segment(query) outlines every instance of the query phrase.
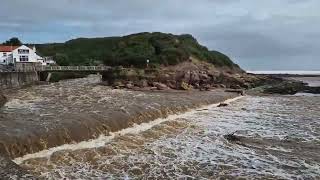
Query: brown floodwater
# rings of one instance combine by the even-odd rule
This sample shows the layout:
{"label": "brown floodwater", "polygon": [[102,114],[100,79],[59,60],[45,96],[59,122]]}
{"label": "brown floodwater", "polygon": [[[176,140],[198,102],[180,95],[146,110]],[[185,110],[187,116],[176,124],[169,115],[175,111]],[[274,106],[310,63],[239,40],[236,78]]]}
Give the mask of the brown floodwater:
{"label": "brown floodwater", "polygon": [[[170,118],[152,126],[144,129],[144,125],[132,129],[116,135],[112,138],[101,138],[99,142],[92,143],[84,148],[59,149],[48,154],[36,154],[25,159],[15,159],[20,165],[43,179],[60,179],[64,178],[71,179],[214,179],[218,178],[239,179],[320,179],[320,96],[282,96],[252,97],[248,96],[233,102],[228,107],[220,107],[212,106],[201,110],[196,110],[180,116]],[[226,134],[234,133],[241,139],[237,142],[230,142],[224,138]]]}
{"label": "brown floodwater", "polygon": [[100,80],[99,76],[91,76],[87,78],[63,81],[46,85],[34,86],[22,89],[12,90],[7,90],[5,93],[9,100],[0,110],[0,154],[6,154],[12,158],[18,157],[52,147],[96,138],[103,134],[107,134],[113,132],[144,122],[148,122],[160,117],[165,117],[170,114],[180,113],[196,107],[225,100],[238,95],[234,93],[229,93],[218,90],[210,92],[182,91],[161,91],[150,92],[134,91],[111,89],[110,87],[99,85]]}
{"label": "brown floodwater", "polygon": [[[219,107],[212,105],[177,115],[165,116],[150,122],[138,123],[116,132],[103,133],[95,138],[77,143],[63,145],[19,157],[13,160],[39,179],[220,179],[320,179],[320,96],[309,94],[298,94],[293,96],[247,96],[230,101],[230,105],[225,107]],[[89,83],[85,79],[58,83],[19,91],[17,96],[12,95],[9,102],[2,111],[8,117],[13,117],[16,123],[23,120],[18,118],[25,112],[25,119],[38,117],[33,124],[42,123],[40,127],[65,126],[70,119],[76,124],[74,118],[77,113],[82,117],[91,113],[96,115],[89,118],[110,119],[110,110],[115,111],[118,107],[121,111],[134,114],[131,108],[135,106],[157,109],[162,106],[172,107],[183,104],[189,107],[188,103],[193,102],[195,97],[202,101],[211,97],[223,97],[220,92],[210,92],[214,95],[191,93],[193,94],[152,93],[105,89],[103,86],[91,86],[95,79],[89,79]],[[236,141],[230,141],[226,139],[226,134],[234,134]],[[28,126],[26,133],[32,128]],[[144,110],[139,107],[136,111]],[[18,133],[24,132],[20,129]]]}

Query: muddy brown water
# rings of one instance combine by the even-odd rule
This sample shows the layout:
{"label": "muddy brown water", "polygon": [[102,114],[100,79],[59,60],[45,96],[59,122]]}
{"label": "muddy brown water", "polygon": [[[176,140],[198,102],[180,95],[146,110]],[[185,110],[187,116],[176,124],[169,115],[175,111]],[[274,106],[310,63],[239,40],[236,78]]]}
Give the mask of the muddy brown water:
{"label": "muddy brown water", "polygon": [[[215,179],[219,178],[234,179],[320,179],[320,173],[320,124],[319,97],[303,96],[273,96],[271,97],[246,97],[230,104],[231,106],[219,108],[215,107],[206,108],[184,116],[161,123],[147,130],[137,133],[120,134],[111,140],[106,141],[103,146],[74,150],[60,150],[47,157],[35,156],[22,162],[21,166],[28,169],[36,175],[45,179],[59,179],[63,178],[72,179]],[[234,132],[240,138],[240,142],[228,142],[223,135]]]}
{"label": "muddy brown water", "polygon": [[231,93],[224,93],[221,89],[214,92],[144,92],[120,90],[111,89],[105,86],[101,86],[97,84],[101,79],[97,76],[91,76],[88,78],[63,81],[59,83],[55,83],[48,85],[35,86],[23,89],[15,90],[10,90],[5,93],[9,99],[5,106],[0,109],[0,153],[7,154],[12,158],[35,152],[59,145],[96,138],[101,134],[106,134],[131,126],[136,123],[148,122],[159,117],[165,117],[169,114],[180,112],[203,105],[218,102],[238,95]]}
{"label": "muddy brown water", "polygon": [[[157,120],[153,123],[143,124],[110,136],[99,137],[92,141],[77,143],[70,146],[60,146],[56,148],[15,159],[15,162],[35,176],[43,179],[182,179],[320,179],[320,96],[308,94],[298,94],[294,96],[269,96],[263,97],[247,96],[230,103],[230,106],[222,107],[211,106],[191,111],[181,115]],[[211,92],[210,96],[205,94],[197,95],[196,93],[185,95],[179,93],[175,95],[159,93],[131,92],[115,90],[107,90],[103,87],[97,86],[80,86],[79,89],[73,89],[79,85],[75,85],[64,98],[50,98],[57,102],[63,103],[68,110],[61,111],[62,107],[54,103],[45,107],[55,106],[56,117],[64,118],[62,111],[72,115],[87,114],[95,109],[105,109],[109,107],[104,103],[99,104],[97,100],[102,97],[111,98],[111,103],[125,112],[132,106],[138,106],[144,102],[143,106],[158,109],[161,105],[171,107],[176,103],[188,106],[188,101],[196,102],[192,97],[197,97],[200,101],[208,101],[208,97],[226,97],[219,92]],[[66,89],[63,83],[51,85],[47,90],[58,97],[65,96]],[[234,133],[241,141],[231,142],[225,139],[224,135]],[[73,100],[67,99],[83,92],[88,92],[83,98]],[[28,94],[21,100],[33,104],[29,109],[38,107],[36,101],[28,102]],[[57,126],[63,126],[66,120],[56,120]],[[108,114],[101,110],[98,114],[106,118]],[[17,103],[15,105],[22,109],[27,104]],[[34,91],[26,90],[20,90],[24,92],[34,93]],[[54,122],[46,126],[50,129]],[[6,113],[11,109],[7,105]],[[146,97],[151,101],[145,103]],[[55,119],[53,114],[50,121]],[[73,106],[77,102],[78,107]],[[100,105],[94,107],[95,103]],[[49,120],[42,120],[48,123]],[[158,102],[154,104],[149,102]],[[87,91],[82,90],[88,88]]]}

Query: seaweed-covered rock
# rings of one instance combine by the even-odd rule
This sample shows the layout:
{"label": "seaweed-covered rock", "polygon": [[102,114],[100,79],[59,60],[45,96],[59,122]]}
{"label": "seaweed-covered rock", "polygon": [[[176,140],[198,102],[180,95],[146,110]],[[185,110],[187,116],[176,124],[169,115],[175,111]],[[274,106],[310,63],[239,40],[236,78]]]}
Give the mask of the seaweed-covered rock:
{"label": "seaweed-covered rock", "polygon": [[320,87],[308,87],[303,91],[306,93],[320,94]]}
{"label": "seaweed-covered rock", "polygon": [[295,94],[299,92],[303,92],[307,87],[303,82],[295,81],[284,81],[284,82],[272,85],[264,88],[264,93],[273,94]]}

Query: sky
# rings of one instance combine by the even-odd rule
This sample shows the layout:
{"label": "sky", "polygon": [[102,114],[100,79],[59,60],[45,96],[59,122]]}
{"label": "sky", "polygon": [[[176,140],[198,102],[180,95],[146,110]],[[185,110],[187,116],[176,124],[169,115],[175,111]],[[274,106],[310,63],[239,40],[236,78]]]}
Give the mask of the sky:
{"label": "sky", "polygon": [[202,44],[213,50],[217,50],[224,53],[246,70],[320,70],[320,0],[116,0],[20,0],[1,0],[0,13],[0,43],[12,37],[17,37],[25,43],[40,43],[61,42],[80,37],[96,37],[121,36],[141,32],[163,32],[177,34],[192,34]]}

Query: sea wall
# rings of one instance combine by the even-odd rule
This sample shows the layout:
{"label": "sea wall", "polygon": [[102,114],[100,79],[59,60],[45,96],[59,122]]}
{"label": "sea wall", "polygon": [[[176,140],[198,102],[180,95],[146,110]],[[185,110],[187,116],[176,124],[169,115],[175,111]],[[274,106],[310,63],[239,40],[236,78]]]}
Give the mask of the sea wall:
{"label": "sea wall", "polygon": [[1,89],[6,88],[10,88],[19,87],[27,85],[33,84],[39,81],[39,79],[37,73],[38,72],[0,72],[0,87]]}

